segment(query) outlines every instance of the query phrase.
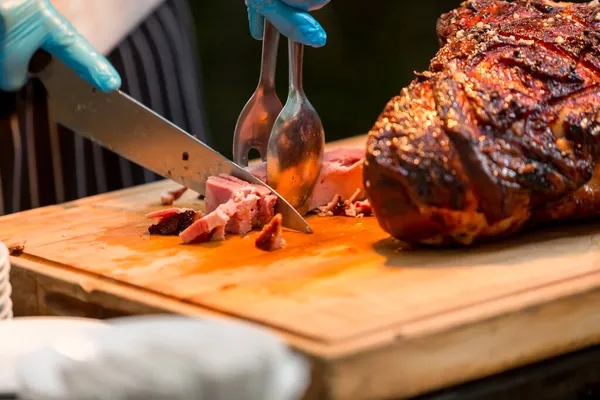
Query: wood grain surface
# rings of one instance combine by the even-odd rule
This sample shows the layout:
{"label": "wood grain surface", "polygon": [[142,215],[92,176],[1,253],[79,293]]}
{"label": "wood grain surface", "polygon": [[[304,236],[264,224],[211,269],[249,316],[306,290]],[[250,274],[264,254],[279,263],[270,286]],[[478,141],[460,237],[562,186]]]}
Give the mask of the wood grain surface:
{"label": "wood grain surface", "polygon": [[[459,250],[403,250],[382,231],[374,218],[310,217],[313,235],[285,231],[286,248],[269,254],[254,247],[255,232],[245,236],[231,236],[224,242],[184,246],[177,237],[153,237],[146,233],[149,222],[143,216],[150,211],[161,209],[159,192],[177,185],[166,181],[0,218],[0,241],[27,239],[25,254],[11,258],[16,314],[76,315],[101,318],[134,314],[168,312],[240,319],[258,323],[284,336],[291,345],[314,359],[315,379],[307,398],[356,399],[405,398],[488,375],[600,342],[600,224],[594,223],[529,232],[501,242]],[[202,208],[204,204],[188,192],[176,206]],[[351,145],[364,142],[364,136],[342,143]]]}

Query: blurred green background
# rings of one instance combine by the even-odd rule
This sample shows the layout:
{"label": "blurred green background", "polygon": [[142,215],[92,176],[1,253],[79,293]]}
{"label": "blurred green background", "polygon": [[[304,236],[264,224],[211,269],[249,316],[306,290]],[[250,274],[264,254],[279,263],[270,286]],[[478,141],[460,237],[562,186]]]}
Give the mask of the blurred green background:
{"label": "blurred green background", "polygon": [[[412,80],[413,72],[425,69],[438,47],[435,26],[439,15],[461,4],[458,0],[433,0],[417,1],[395,0],[333,0],[329,5],[313,14],[328,32],[328,44],[322,49],[305,48],[304,81],[307,95],[322,119],[328,141],[365,133],[369,130],[389,99]],[[256,87],[260,67],[261,43],[252,39],[249,33],[246,10],[242,0],[201,1],[190,0],[197,26],[204,100],[213,146],[225,155],[230,157],[233,132],[238,115]],[[287,93],[287,40],[281,39],[277,81],[278,93],[284,103]]]}

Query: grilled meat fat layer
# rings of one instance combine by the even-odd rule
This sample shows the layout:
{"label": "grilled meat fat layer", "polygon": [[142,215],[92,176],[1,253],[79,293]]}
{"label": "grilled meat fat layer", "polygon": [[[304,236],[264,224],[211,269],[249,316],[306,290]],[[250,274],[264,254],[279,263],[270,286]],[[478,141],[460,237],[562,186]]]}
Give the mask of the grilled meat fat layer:
{"label": "grilled meat fat layer", "polygon": [[600,5],[597,0],[587,4],[557,3],[541,0],[519,0],[512,2],[493,0],[472,0],[439,18],[437,29],[442,47],[431,62],[429,70],[418,74],[415,80],[387,105],[369,134],[364,173],[365,187],[374,212],[381,226],[394,237],[411,244],[469,244],[478,239],[503,236],[517,231],[527,224],[553,220],[581,218],[600,214],[600,169],[595,166],[599,159],[600,115]]}

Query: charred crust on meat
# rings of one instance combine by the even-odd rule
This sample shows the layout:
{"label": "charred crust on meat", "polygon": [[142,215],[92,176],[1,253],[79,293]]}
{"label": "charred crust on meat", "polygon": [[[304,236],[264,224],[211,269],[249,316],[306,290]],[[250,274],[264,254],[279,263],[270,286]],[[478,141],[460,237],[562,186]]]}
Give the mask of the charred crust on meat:
{"label": "charred crust on meat", "polygon": [[186,211],[163,218],[156,224],[150,226],[148,230],[150,234],[156,235],[171,236],[178,235],[194,223],[196,215],[196,212],[192,210],[186,210]]}
{"label": "charred crust on meat", "polygon": [[285,241],[282,236],[282,214],[277,214],[262,230],[255,242],[255,246],[260,249],[264,251],[273,251],[277,250],[281,248],[285,245]]}

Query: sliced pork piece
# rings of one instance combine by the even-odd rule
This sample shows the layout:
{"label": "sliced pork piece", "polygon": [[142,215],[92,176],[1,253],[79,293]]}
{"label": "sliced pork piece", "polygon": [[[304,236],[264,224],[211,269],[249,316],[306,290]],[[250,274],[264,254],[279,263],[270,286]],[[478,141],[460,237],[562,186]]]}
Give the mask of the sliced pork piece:
{"label": "sliced pork piece", "polygon": [[177,235],[185,230],[194,223],[194,221],[202,216],[202,214],[192,209],[180,208],[171,208],[169,209],[161,210],[147,214],[145,218],[152,219],[160,219],[157,224],[150,226],[148,230],[150,234],[161,235]]}
{"label": "sliced pork piece", "polygon": [[344,199],[349,199],[354,195],[357,189],[361,190],[360,199],[365,198],[365,194],[363,182],[363,163],[365,156],[365,148],[361,147],[359,148],[341,148],[325,153],[321,171],[316,188],[311,199],[309,209],[315,209],[328,203],[334,195],[338,194]]}
{"label": "sliced pork piece", "polygon": [[227,232],[242,234],[248,233],[256,226],[258,226],[259,205],[260,197],[254,189],[249,187],[242,187],[234,196],[233,200],[236,204],[237,210],[234,216],[230,220],[226,228]]}
{"label": "sliced pork piece", "polygon": [[269,223],[273,218],[275,214],[275,207],[277,200],[277,196],[271,194],[268,195],[264,196],[259,200],[258,227],[261,227]]}
{"label": "sliced pork piece", "polygon": [[233,181],[221,175],[219,176],[209,177],[206,183],[205,210],[209,213],[215,210],[218,206],[227,202],[235,197],[235,196],[245,185]]}
{"label": "sliced pork piece", "polygon": [[202,242],[212,240],[223,240],[225,237],[225,228],[231,218],[238,210],[236,202],[232,199],[223,204],[219,205],[216,209],[197,220],[184,231],[179,234],[179,236],[184,243]]}
{"label": "sliced pork piece", "polygon": [[269,224],[264,227],[260,234],[257,238],[255,242],[256,247],[262,250],[267,251],[274,251],[280,249],[284,247],[286,243],[283,237],[282,232],[282,214],[277,214],[271,221]]}
{"label": "sliced pork piece", "polygon": [[161,193],[161,204],[164,205],[172,205],[174,201],[178,200],[188,189],[187,187],[182,187],[178,189],[165,191]]}
{"label": "sliced pork piece", "polygon": [[271,193],[268,189],[263,186],[255,185],[249,183],[228,175],[222,175],[215,177],[211,177],[207,180],[206,187],[206,195],[205,204],[207,212],[211,212],[221,205],[233,199],[238,209],[227,226],[226,231],[231,233],[242,234],[246,233],[255,228],[259,228],[270,222],[274,215],[276,201],[277,197]]}

